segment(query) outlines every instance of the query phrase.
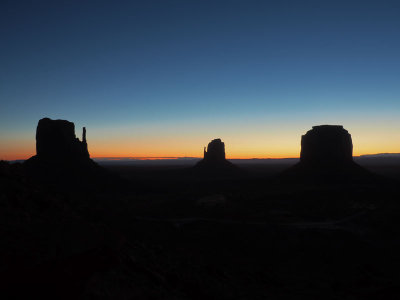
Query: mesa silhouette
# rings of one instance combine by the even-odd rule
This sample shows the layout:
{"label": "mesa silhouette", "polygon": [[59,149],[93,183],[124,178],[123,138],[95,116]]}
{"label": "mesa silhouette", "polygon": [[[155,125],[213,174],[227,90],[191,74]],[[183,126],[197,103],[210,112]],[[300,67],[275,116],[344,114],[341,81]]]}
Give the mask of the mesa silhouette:
{"label": "mesa silhouette", "polygon": [[374,175],[353,161],[353,146],[351,136],[347,130],[340,125],[321,125],[313,126],[301,139],[301,145],[300,162],[290,168],[283,174],[283,178],[302,182],[306,181],[311,182],[330,182],[367,181],[377,179]]}
{"label": "mesa silhouette", "polygon": [[229,175],[237,174],[241,170],[237,166],[230,162],[226,159],[225,150],[225,145],[219,138],[213,140],[209,143],[207,147],[204,147],[204,155],[203,159],[196,164],[193,168],[194,172],[198,174],[206,175],[210,176]]}
{"label": "mesa silhouette", "polygon": [[86,137],[86,128],[83,126],[82,141],[77,138],[75,134],[75,124],[66,120],[53,120],[49,118],[44,118],[38,121],[36,132],[36,155],[30,158],[24,162],[24,166],[30,176],[36,180],[42,181],[48,183],[67,184],[76,183],[81,187],[99,180],[106,181],[110,180],[112,176],[90,158]]}
{"label": "mesa silhouette", "polygon": [[44,118],[39,121],[36,132],[36,145],[37,157],[42,160],[57,160],[61,159],[65,161],[87,161],[90,157],[87,146],[86,137],[86,128],[83,126],[82,138],[82,142],[75,135],[75,127],[74,123],[64,120],[52,120],[48,118]]}
{"label": "mesa silhouette", "polygon": [[[29,174],[36,179],[48,182],[63,182],[76,181],[81,185],[101,179],[110,180],[108,172],[93,161],[90,157],[86,136],[86,128],[83,126],[82,141],[75,136],[75,124],[66,120],[52,120],[48,118],[44,118],[38,121],[36,133],[36,155],[27,160],[24,165]],[[374,176],[353,161],[353,146],[351,136],[341,125],[322,125],[314,127],[301,137],[301,145],[300,162],[284,172],[282,178],[303,182],[338,181],[371,180]],[[244,174],[241,169],[227,160],[225,153],[225,145],[219,138],[211,141],[204,149],[204,158],[187,171],[192,174],[208,178]]]}

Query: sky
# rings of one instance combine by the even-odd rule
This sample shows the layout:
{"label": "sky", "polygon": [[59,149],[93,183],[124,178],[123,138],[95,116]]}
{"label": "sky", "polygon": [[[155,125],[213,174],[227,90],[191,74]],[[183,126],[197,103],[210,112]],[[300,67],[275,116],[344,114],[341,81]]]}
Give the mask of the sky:
{"label": "sky", "polygon": [[355,155],[400,151],[400,1],[306,1],[199,0],[161,1],[56,1],[4,1],[0,1],[0,159],[25,159],[35,154],[35,133],[38,120],[44,117],[69,120],[75,123],[77,136],[81,137],[81,127],[86,125],[89,150],[91,157],[200,157],[206,144],[216,137],[225,141],[227,158],[271,158],[299,156],[301,136],[315,125],[340,124],[352,134]]}

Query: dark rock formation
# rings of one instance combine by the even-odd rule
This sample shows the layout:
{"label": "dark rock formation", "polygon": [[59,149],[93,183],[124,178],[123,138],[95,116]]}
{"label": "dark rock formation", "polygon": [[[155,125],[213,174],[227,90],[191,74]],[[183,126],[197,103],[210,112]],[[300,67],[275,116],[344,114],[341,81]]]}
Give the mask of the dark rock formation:
{"label": "dark rock formation", "polygon": [[353,149],[351,135],[341,125],[321,125],[315,126],[304,135],[301,140],[301,147],[300,162],[290,168],[282,174],[281,178],[298,182],[323,183],[363,182],[377,179],[373,174],[368,171],[354,162],[352,157]]}
{"label": "dark rock formation", "polygon": [[237,173],[240,169],[225,158],[225,146],[221,139],[214,139],[208,144],[207,148],[204,146],[204,158],[195,165],[193,169],[196,172],[208,176],[212,176],[229,175]]}
{"label": "dark rock formation", "polygon": [[93,161],[90,157],[86,139],[86,128],[83,127],[82,142],[75,136],[75,128],[74,123],[64,120],[52,120],[48,118],[44,118],[39,121],[36,132],[36,146],[37,154],[24,162],[24,166],[29,176],[35,180],[48,184],[61,185],[65,186],[69,189],[106,189],[110,186],[118,184],[119,179],[112,175]]}
{"label": "dark rock formation", "polygon": [[207,150],[205,146],[204,149],[204,161],[214,162],[218,162],[225,161],[225,146],[221,139],[213,139],[208,145]]}
{"label": "dark rock formation", "polygon": [[37,158],[49,160],[55,159],[58,160],[62,159],[69,160],[85,160],[89,159],[89,153],[87,148],[86,135],[86,130],[84,126],[83,131],[82,142],[75,135],[75,127],[74,123],[64,120],[52,120],[48,118],[44,118],[39,121],[36,132],[36,144]]}
{"label": "dark rock formation", "polygon": [[319,165],[342,164],[347,164],[353,162],[352,154],[353,150],[351,135],[341,125],[323,125],[319,126],[315,126],[304,135],[302,136],[301,143],[301,148],[300,161],[305,164]]}

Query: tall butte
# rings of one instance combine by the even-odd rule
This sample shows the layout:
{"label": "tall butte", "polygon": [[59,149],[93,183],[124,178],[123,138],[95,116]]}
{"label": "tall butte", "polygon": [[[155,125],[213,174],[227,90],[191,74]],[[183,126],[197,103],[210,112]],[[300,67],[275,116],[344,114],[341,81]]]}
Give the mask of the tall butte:
{"label": "tall butte", "polygon": [[53,120],[49,118],[42,118],[38,123],[36,130],[36,155],[27,160],[24,164],[29,172],[37,177],[42,177],[48,180],[55,180],[59,177],[82,177],[99,170],[100,167],[91,159],[88,151],[88,147],[86,139],[86,127],[83,128],[82,141],[77,138],[75,134],[75,127],[74,123],[64,120]]}
{"label": "tall butte", "polygon": [[226,161],[225,154],[225,144],[220,140],[222,139],[214,139],[209,143],[207,149],[205,146],[204,149],[204,161],[217,163]]}
{"label": "tall butte", "polygon": [[77,138],[75,134],[75,127],[74,123],[64,120],[54,120],[47,118],[42,118],[38,123],[36,130],[36,155],[25,161],[24,166],[27,172],[34,180],[49,184],[61,185],[72,191],[79,189],[83,190],[90,189],[97,190],[111,188],[118,185],[120,179],[113,175],[93,161],[90,157],[86,137],[86,128],[83,126],[82,141]]}
{"label": "tall butte", "polygon": [[306,134],[302,136],[301,143],[301,147],[300,162],[306,165],[336,165],[351,164],[353,161],[353,147],[351,135],[340,125],[322,125],[318,126],[313,126]]}
{"label": "tall butte", "polygon": [[207,147],[204,147],[204,158],[200,161],[194,166],[194,170],[207,175],[228,175],[232,172],[238,172],[238,167],[237,167],[226,159],[225,150],[225,144],[219,138],[213,140],[209,143]]}
{"label": "tall butte", "polygon": [[301,139],[301,145],[300,162],[283,173],[283,178],[297,181],[316,182],[322,182],[326,183],[333,182],[349,182],[371,180],[372,174],[357,164],[353,160],[353,147],[351,134],[340,125],[321,125],[319,126],[313,126]]}
{"label": "tall butte", "polygon": [[82,141],[79,140],[75,135],[75,127],[74,123],[64,120],[52,120],[48,118],[44,118],[39,120],[36,131],[36,146],[37,158],[43,160],[68,160],[81,161],[90,159],[86,139],[86,128],[83,126]]}

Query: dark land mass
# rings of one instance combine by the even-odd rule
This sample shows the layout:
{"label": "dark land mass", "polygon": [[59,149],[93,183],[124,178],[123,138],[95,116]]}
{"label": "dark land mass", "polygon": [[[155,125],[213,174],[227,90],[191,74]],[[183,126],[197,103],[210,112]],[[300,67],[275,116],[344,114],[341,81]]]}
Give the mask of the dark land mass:
{"label": "dark land mass", "polygon": [[[85,163],[74,162],[74,168],[62,161],[43,169],[41,157],[24,163],[0,162],[0,259],[0,290],[2,299],[23,299],[39,296],[43,299],[398,299],[400,295],[400,202],[400,163],[371,160],[354,160],[346,156],[344,166],[319,164],[311,167],[301,161],[281,164],[251,163],[240,165],[241,172],[224,172],[207,176],[192,171],[194,166],[170,165],[157,166],[108,164],[103,167],[89,161],[90,157],[82,158]],[[322,179],[314,174],[321,172],[335,174]],[[61,176],[51,177],[55,169]]]}

